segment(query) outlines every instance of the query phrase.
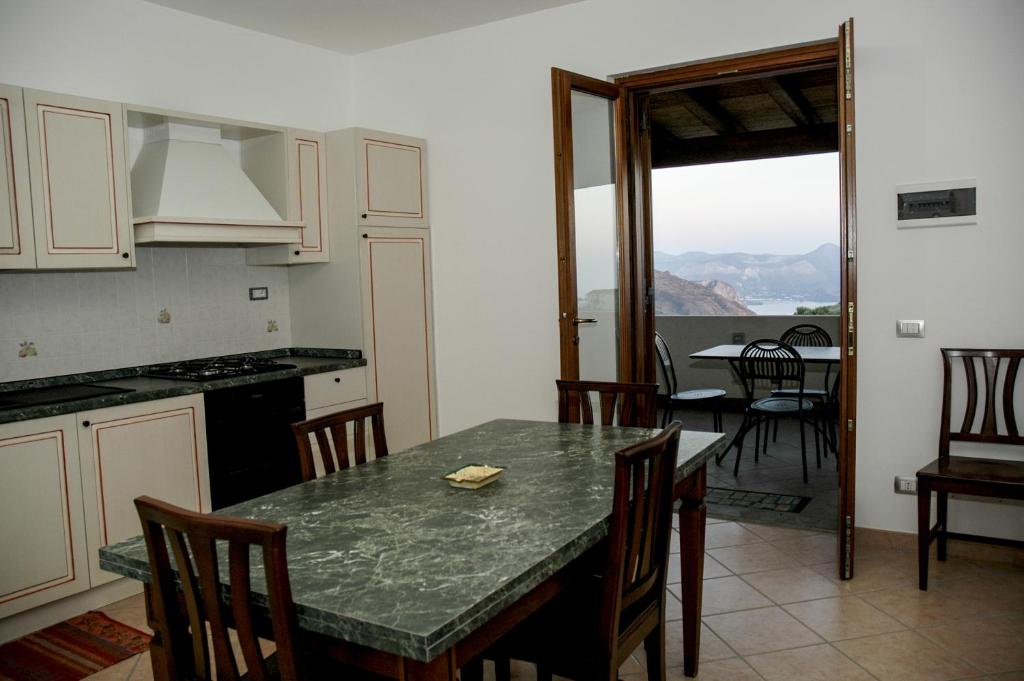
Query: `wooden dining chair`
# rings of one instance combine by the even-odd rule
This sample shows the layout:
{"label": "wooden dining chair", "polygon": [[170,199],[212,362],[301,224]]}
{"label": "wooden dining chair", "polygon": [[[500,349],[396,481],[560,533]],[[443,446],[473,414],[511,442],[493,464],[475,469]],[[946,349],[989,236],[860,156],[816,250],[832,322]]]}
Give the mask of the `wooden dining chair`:
{"label": "wooden dining chair", "polygon": [[[299,452],[302,480],[307,481],[318,477],[314,460],[314,448],[311,436],[316,440],[316,450],[326,475],[367,461],[366,440],[368,420],[373,440],[374,459],[388,456],[383,413],[383,403],[378,403],[355,408],[292,424]],[[353,451],[350,452],[348,426],[351,422],[353,427],[352,432]]]}
{"label": "wooden dining chair", "polygon": [[613,425],[643,427],[655,427],[657,419],[657,383],[632,383],[556,380],[558,395],[558,421],[564,423],[595,424],[595,419],[593,398],[598,399],[600,425]]}
{"label": "wooden dining chair", "polygon": [[669,548],[672,522],[673,490],[681,425],[677,420],[652,439],[616,452],[611,522],[602,572],[572,586],[510,634],[504,648],[512,657],[537,664],[537,681],[550,681],[553,674],[576,681],[617,681],[619,668],[642,643],[645,648],[648,681],[663,681],[666,677],[665,644],[666,587],[669,565]]}
{"label": "wooden dining chair", "polygon": [[[948,495],[952,493],[1020,500],[1024,499],[1024,438],[1021,434],[1021,424],[1014,408],[1014,400],[1019,398],[1017,387],[1024,350],[942,349],[943,385],[938,452],[938,457],[917,472],[919,589],[927,591],[930,543],[937,538],[937,559],[945,562],[947,555],[947,537],[962,538],[977,541],[991,541],[985,537],[949,533],[948,528]],[[1016,446],[1013,459],[998,459],[950,454],[950,444],[955,441]],[[954,383],[964,386],[965,402],[963,417],[958,425],[952,422],[952,396]],[[937,523],[931,526],[931,494],[936,491]]]}
{"label": "wooden dining chair", "polygon": [[[833,345],[833,341],[829,333],[818,325],[803,323],[790,327],[779,337],[781,341],[793,347],[829,347]],[[829,362],[825,367],[824,379],[822,388],[804,386],[804,397],[815,400],[819,402],[817,413],[822,414],[829,412],[831,408],[827,404],[832,394],[830,386],[832,366]],[[816,451],[821,451],[818,439],[819,430],[824,434],[829,428],[829,424],[823,421],[814,431]],[[793,396],[795,388],[779,386],[771,393],[776,396]],[[778,419],[775,419],[773,429],[773,441],[777,441],[778,427]]]}
{"label": "wooden dining chair", "polygon": [[655,348],[659,363],[662,379],[666,386],[666,394],[661,397],[664,403],[663,411],[662,428],[673,418],[675,408],[696,403],[707,403],[712,413],[714,432],[723,432],[721,404],[722,400],[726,395],[726,390],[719,388],[699,388],[680,391],[672,356],[667,343],[660,333],[655,331]]}
{"label": "wooden dining chair", "polygon": [[[215,673],[218,681],[297,681],[306,677],[303,657],[297,647],[297,626],[286,561],[286,525],[196,513],[143,495],[134,500],[142,525],[151,571],[150,593],[151,621],[160,644],[152,650],[162,650],[161,666],[170,670],[171,681],[212,681]],[[257,548],[266,582],[268,616],[252,611],[250,548]],[[222,589],[218,541],[227,543],[229,588]],[[234,629],[247,672],[242,675],[227,629]],[[275,640],[277,650],[265,659],[259,645],[258,635]],[[207,634],[207,624],[213,651],[212,662]],[[222,590],[230,597],[230,606],[222,596]],[[179,603],[179,592],[184,599],[184,610]]]}

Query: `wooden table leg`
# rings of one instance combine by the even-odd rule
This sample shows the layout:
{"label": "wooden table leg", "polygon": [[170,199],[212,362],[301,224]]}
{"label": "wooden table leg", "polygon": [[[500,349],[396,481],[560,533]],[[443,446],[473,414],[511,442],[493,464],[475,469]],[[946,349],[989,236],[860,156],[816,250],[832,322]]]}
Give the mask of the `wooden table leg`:
{"label": "wooden table leg", "polygon": [[700,640],[702,593],[704,561],[706,511],[705,499],[706,493],[706,464],[689,477],[677,496],[681,499],[679,513],[681,589],[682,593],[684,674],[688,677],[695,677],[698,671]]}
{"label": "wooden table leg", "polygon": [[445,652],[429,662],[419,662],[407,658],[403,660],[404,674],[404,681],[456,681],[457,666],[455,660],[454,649]]}

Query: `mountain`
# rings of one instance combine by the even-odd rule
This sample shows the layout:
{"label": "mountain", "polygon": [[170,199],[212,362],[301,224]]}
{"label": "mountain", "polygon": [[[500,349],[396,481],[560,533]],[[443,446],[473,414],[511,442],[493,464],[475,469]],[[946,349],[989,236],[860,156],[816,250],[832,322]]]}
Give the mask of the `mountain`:
{"label": "mountain", "polygon": [[654,255],[654,269],[665,271],[689,282],[715,281],[728,283],[736,290],[739,299],[754,300],[760,299],[779,300],[783,299],[828,301],[838,299],[841,261],[839,245],[827,243],[808,253],[796,255],[755,254],[739,253],[713,254],[701,252],[688,252],[676,255],[656,251]]}
{"label": "mountain", "polygon": [[654,273],[655,297],[655,315],[743,316],[748,316],[756,314],[739,300],[735,290],[729,284],[719,281],[701,283],[684,280],[666,271],[660,271],[656,269]]}

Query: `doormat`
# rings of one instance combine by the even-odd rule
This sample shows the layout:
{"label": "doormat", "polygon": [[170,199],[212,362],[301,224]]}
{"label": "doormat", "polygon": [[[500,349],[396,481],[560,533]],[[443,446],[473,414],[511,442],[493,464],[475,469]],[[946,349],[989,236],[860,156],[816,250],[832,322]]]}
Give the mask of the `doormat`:
{"label": "doormat", "polygon": [[793,513],[800,513],[812,499],[811,497],[762,492],[712,487],[708,486],[707,491],[706,502],[715,504]]}
{"label": "doormat", "polygon": [[151,636],[110,618],[101,612],[91,611],[0,646],[0,679],[16,681],[77,681],[148,649]]}

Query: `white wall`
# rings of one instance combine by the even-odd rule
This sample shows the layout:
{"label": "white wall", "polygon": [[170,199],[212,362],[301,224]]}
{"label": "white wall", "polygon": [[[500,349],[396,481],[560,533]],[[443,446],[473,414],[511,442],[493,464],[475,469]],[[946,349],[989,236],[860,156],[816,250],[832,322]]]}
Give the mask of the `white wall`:
{"label": "white wall", "polygon": [[[331,52],[227,25],[135,0],[0,0],[0,82],[103,99],[324,131],[350,125],[350,59]],[[247,267],[242,249],[137,249],[137,271],[58,273],[0,273],[0,381],[286,346],[291,344],[286,269]],[[264,285],[272,289],[269,302],[248,302],[246,287]],[[32,341],[37,349],[36,356],[18,357],[20,343]],[[169,307],[171,324],[157,324],[157,315],[162,307]],[[269,321],[276,321],[276,330],[268,331]]]}
{"label": "white wall", "polygon": [[[438,384],[442,432],[450,432],[496,416],[552,418],[558,357],[554,214],[549,67],[554,65],[596,76],[830,37],[845,17],[856,16],[856,53],[860,327],[857,522],[860,526],[915,531],[914,498],[892,493],[893,474],[911,474],[935,455],[940,383],[939,346],[1021,346],[1024,342],[1020,302],[1024,279],[1018,264],[1024,241],[1018,210],[1024,148],[1018,120],[1024,100],[1024,45],[1017,36],[1024,23],[1024,4],[1013,0],[966,3],[948,0],[834,2],[733,0],[714,3],[674,0],[593,0],[354,57],[355,123],[428,138],[430,150]],[[976,176],[983,221],[979,226],[898,232],[893,225],[895,184]],[[961,511],[959,503],[952,512],[951,528],[1024,538],[1020,507]],[[894,338],[896,318],[926,318],[929,336],[921,341]]]}

